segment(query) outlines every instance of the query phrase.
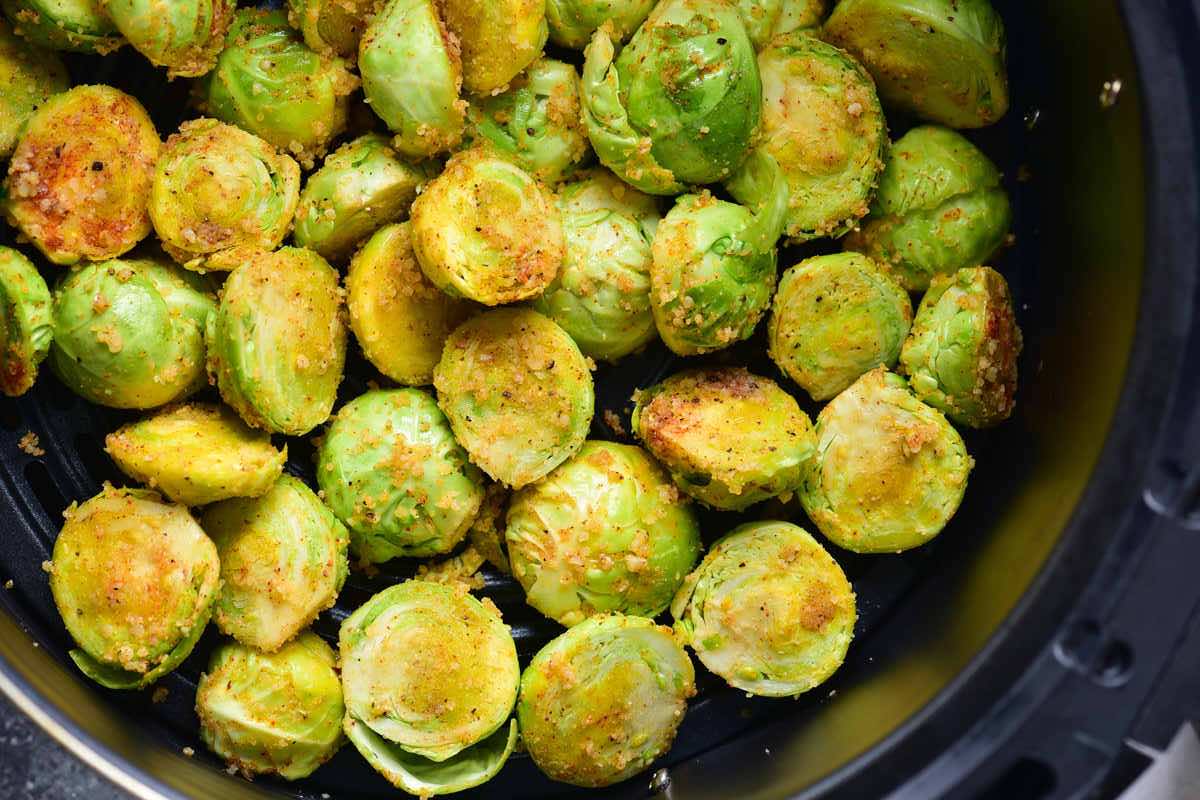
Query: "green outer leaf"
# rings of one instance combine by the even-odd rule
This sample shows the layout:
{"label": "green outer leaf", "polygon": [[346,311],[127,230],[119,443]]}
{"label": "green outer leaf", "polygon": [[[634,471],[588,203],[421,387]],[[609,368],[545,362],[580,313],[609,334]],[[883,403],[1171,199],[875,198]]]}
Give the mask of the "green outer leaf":
{"label": "green outer leaf", "polygon": [[19,252],[11,248],[0,246],[0,391],[9,396],[19,396],[31,388],[36,378],[38,367],[49,351],[53,337],[52,304],[50,292],[35,266]]}
{"label": "green outer leaf", "polygon": [[100,0],[0,0],[0,5],[12,23],[17,34],[35,44],[52,49],[90,53],[108,54],[125,44],[115,26],[102,10]]}
{"label": "green outer leaf", "polygon": [[130,44],[155,65],[167,67],[169,76],[197,77],[211,70],[222,47],[235,10],[236,0],[175,0],[171,2],[156,0],[98,0],[103,10]]}
{"label": "green outer leaf", "polygon": [[578,50],[584,49],[596,30],[606,22],[610,23],[609,35],[619,43],[628,39],[654,8],[655,0],[546,0],[546,16],[551,40],[560,46]]}

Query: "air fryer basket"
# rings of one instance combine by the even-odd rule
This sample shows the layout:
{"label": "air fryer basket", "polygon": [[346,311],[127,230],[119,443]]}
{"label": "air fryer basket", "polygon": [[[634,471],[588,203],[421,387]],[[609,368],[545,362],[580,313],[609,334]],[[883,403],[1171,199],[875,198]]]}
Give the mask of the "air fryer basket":
{"label": "air fryer basket", "polygon": [[[1026,341],[1017,415],[997,431],[967,436],[977,463],[962,510],[933,545],[899,556],[863,557],[835,551],[858,592],[861,620],[847,665],[828,684],[796,701],[749,698],[700,670],[701,691],[651,788],[650,773],[592,797],[643,797],[656,791],[676,798],[874,797],[899,787],[899,797],[982,796],[1019,780],[1024,789],[994,796],[1057,797],[1100,779],[1134,713],[1200,592],[1181,567],[1197,483],[1187,472],[1191,387],[1175,388],[1182,358],[1195,374],[1189,336],[1195,282],[1197,202],[1192,107],[1183,83],[1198,54],[1195,14],[1176,0],[1127,0],[1123,13],[1106,0],[995,1],[1007,23],[1014,109],[1000,125],[973,135],[1003,167],[1015,210],[1014,240],[997,264],[1010,281]],[[200,744],[192,705],[196,681],[218,636],[211,627],[191,659],[163,681],[167,699],[154,704],[151,692],[110,693],[82,679],[65,656],[69,646],[42,572],[67,503],[92,496],[103,480],[122,481],[102,451],[103,436],[130,416],[90,406],[62,387],[47,370],[30,395],[0,404],[0,581],[13,580],[0,597],[0,689],[87,762],[139,797],[396,797],[350,746],[311,778],[298,784],[231,778]],[[181,84],[164,85],[127,52],[110,61],[72,61],[76,81],[101,80],[124,87],[146,101],[163,134],[176,127],[187,95]],[[629,394],[677,367],[662,348],[597,373],[599,403],[626,418]],[[486,589],[512,625],[523,664],[558,628],[524,605],[519,585],[488,571]],[[528,758],[518,754],[497,779],[463,797],[558,797],[586,795],[541,777]],[[337,608],[321,618],[316,629],[331,641],[347,611],[413,569],[401,563],[372,578],[353,573]],[[753,369],[775,374],[758,341],[712,360],[749,361]],[[371,368],[354,355],[341,399],[363,392]],[[1100,746],[1082,756],[1071,747],[1064,724],[1088,729]],[[702,521],[707,542],[733,526],[737,515],[707,514]],[[296,442],[288,471],[311,479],[311,450]],[[17,443],[28,430],[39,435],[45,456],[26,455]],[[766,506],[751,516],[785,515],[807,525],[796,507]],[[1151,465],[1151,446],[1166,427],[1174,433]],[[1158,591],[1170,591],[1177,608],[1153,604]],[[621,438],[600,421],[592,435]],[[804,253],[790,250],[782,260],[788,266]]]}

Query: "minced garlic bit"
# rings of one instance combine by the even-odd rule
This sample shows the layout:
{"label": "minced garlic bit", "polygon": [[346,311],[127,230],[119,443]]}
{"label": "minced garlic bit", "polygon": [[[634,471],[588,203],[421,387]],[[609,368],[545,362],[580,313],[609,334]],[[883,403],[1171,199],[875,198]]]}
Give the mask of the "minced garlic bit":
{"label": "minced garlic bit", "polygon": [[38,435],[31,431],[27,431],[18,442],[19,449],[30,456],[39,457],[45,455],[45,450],[40,447],[40,441]]}

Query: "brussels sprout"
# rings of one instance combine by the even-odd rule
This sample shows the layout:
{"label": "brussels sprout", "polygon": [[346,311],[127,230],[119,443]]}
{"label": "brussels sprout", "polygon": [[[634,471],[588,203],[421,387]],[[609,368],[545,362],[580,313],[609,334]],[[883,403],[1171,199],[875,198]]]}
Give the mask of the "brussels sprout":
{"label": "brussels sprout", "polygon": [[993,124],[1007,112],[1009,101],[1005,65],[1005,40],[1003,22],[988,0],[841,0],[823,27],[823,37],[859,58],[874,77],[886,104],[924,119],[958,128],[975,128]]}
{"label": "brussels sprout", "polygon": [[333,606],[348,573],[347,552],[349,539],[346,529],[302,481],[285,474],[261,497],[228,499],[207,508],[200,524],[215,543],[220,557],[221,590],[214,607],[214,620],[220,630],[243,644],[272,653],[305,629],[322,611]]}
{"label": "brussels sprout", "polygon": [[204,75],[213,68],[234,15],[236,0],[175,0],[169,3],[162,3],[155,0],[98,0],[103,11],[130,44],[156,66],[166,67],[169,76],[194,77]]}
{"label": "brussels sprout", "polygon": [[70,651],[71,658],[85,675],[109,689],[142,689],[177,667],[191,652],[207,624],[220,581],[217,549],[184,507],[163,502],[156,492],[116,488],[106,485],[100,493],[79,506],[69,506],[48,567],[51,592],[63,622],[79,648]]}
{"label": "brussels sprout", "polygon": [[341,317],[341,302],[337,273],[318,255],[306,249],[287,247],[272,253],[262,252],[232,272],[222,288],[219,308],[209,316],[206,333],[209,375],[216,383],[224,400],[251,426],[296,437],[307,433],[330,417],[345,362],[346,333]]}
{"label": "brussels sprout", "polygon": [[554,320],[572,336],[585,356],[613,362],[643,347],[657,336],[650,300],[651,240],[659,218],[651,198],[626,186],[621,200],[609,192],[605,182],[619,183],[614,177],[598,178],[594,176],[565,187],[559,199],[566,244],[566,256],[561,270],[541,297],[534,301],[534,308]]}
{"label": "brussels sprout", "polygon": [[549,33],[545,13],[545,0],[443,0],[440,5],[447,26],[460,43],[462,64],[462,83],[469,93],[481,96],[497,94],[540,56]]}
{"label": "brussels sprout", "polygon": [[203,505],[235,497],[253,497],[265,494],[279,477],[287,457],[286,444],[281,451],[273,447],[268,434],[248,429],[238,416],[226,407],[212,404],[193,403],[176,406],[123,426],[106,437],[104,449],[122,471],[133,479],[158,489],[173,501],[189,506]]}
{"label": "brussels sprout", "polygon": [[961,438],[941,413],[917,399],[903,379],[881,367],[867,373],[829,403],[817,417],[817,453],[807,461],[799,497],[808,516],[832,543],[858,553],[898,552],[922,545],[937,535],[957,510],[966,488],[968,475],[973,465]]}
{"label": "brussels sprout", "polygon": [[372,390],[341,407],[319,446],[316,476],[326,502],[351,531],[355,553],[366,562],[381,562],[404,556],[428,556],[448,552],[464,538],[484,499],[483,477],[454,438],[449,425],[431,395],[416,389]]}
{"label": "brussels sprout", "polygon": [[597,29],[607,22],[609,36],[617,44],[623,43],[639,27],[655,6],[655,0],[546,0],[546,12],[550,39],[559,46],[580,50],[584,49]]}
{"label": "brussels sprout", "polygon": [[289,21],[293,27],[300,31],[307,46],[319,54],[340,57],[352,60],[356,57],[360,41],[369,20],[376,11],[376,0],[287,0]]}
{"label": "brussels sprout", "polygon": [[913,129],[892,146],[869,217],[844,242],[846,250],[862,251],[892,271],[909,291],[925,291],[935,275],[951,275],[959,269],[981,265],[1002,245],[1011,224],[1011,208],[997,168],[981,151],[955,131],[926,125]]}
{"label": "brussels sprout", "polygon": [[640,617],[609,615],[589,619],[563,633],[540,650],[523,673],[517,711],[522,740],[537,766],[552,779],[584,787],[601,787],[622,781],[643,770],[669,749],[687,708],[686,699],[696,694],[693,663],[668,629]]}
{"label": "brussels sprout", "polygon": [[115,51],[124,43],[111,19],[104,13],[100,0],[0,0],[0,6],[13,25],[16,34],[36,45],[50,49],[105,54]]}
{"label": "brussels sprout", "polygon": [[298,40],[288,25],[284,10],[238,9],[216,66],[199,88],[201,107],[208,115],[237,126],[292,154],[307,168],[326,150],[329,143],[347,126],[348,96],[359,83],[341,59],[318,55]]}
{"label": "brussels sprout", "polygon": [[201,675],[196,694],[196,712],[200,719],[201,736],[208,748],[244,774],[276,774],[291,781],[306,777],[334,755],[342,743],[343,700],[333,650],[314,633],[307,632],[277,652],[269,655],[235,642],[226,642],[214,651],[207,672]]}
{"label": "brussels sprout", "polygon": [[513,638],[493,605],[470,596],[462,585],[450,586],[415,580],[392,586],[371,598],[342,624],[339,641],[347,715],[343,724],[348,737],[370,764],[398,788],[423,797],[460,791],[484,783],[500,770],[516,743],[517,721],[507,723],[518,693],[519,667]]}
{"label": "brussels sprout", "polygon": [[788,522],[771,521],[742,524],[717,542],[686,581],[671,605],[677,635],[692,647],[702,664],[734,687],[751,694],[774,697],[795,696],[812,689],[827,680],[845,660],[857,617],[855,594],[840,566],[808,532]]}
{"label": "brussels sprout", "polygon": [[475,140],[492,147],[497,154],[509,159],[542,181],[555,184],[572,171],[590,152],[580,116],[578,76],[573,66],[553,59],[542,58],[535,62],[503,93],[478,100],[470,109],[470,121]]}
{"label": "brussels sprout", "polygon": [[465,297],[489,306],[529,299],[542,293],[559,271],[565,248],[560,215],[549,193],[521,168],[480,148],[457,154],[414,202],[411,211],[413,245],[419,266],[432,283],[451,295]]}
{"label": "brussels sprout", "polygon": [[433,376],[439,404],[447,416],[456,437],[476,464],[492,478],[516,489],[538,480],[581,449],[594,413],[594,388],[589,366],[570,336],[551,320],[529,309],[512,308],[492,310],[466,321],[450,335]]}
{"label": "brussels sprout", "polygon": [[1003,276],[989,267],[961,269],[956,275],[936,278],[921,302],[911,335],[905,343],[900,357],[902,370],[909,376],[910,384],[917,397],[946,414],[951,420],[970,427],[985,428],[994,426],[1007,419],[1013,411],[1017,384],[1017,360],[1022,348],[1022,334],[1016,322],[1008,285]]}
{"label": "brussels sprout", "polygon": [[[756,49],[761,50],[775,37],[795,31],[808,30],[818,26],[825,13],[826,5],[825,0],[737,0],[736,4],[740,12],[748,34]],[[760,57],[760,71],[764,70]],[[766,78],[764,74],[764,90]]]}
{"label": "brussels sprout", "polygon": [[718,350],[749,337],[769,305],[776,281],[776,243],[782,231],[787,207],[787,185],[776,163],[768,156],[754,156],[755,170],[771,188],[757,214],[743,206],[716,199],[707,191],[681,197],[656,229],[652,247],[651,304],[657,329],[665,344],[678,355],[693,355]]}
{"label": "brussels sprout", "polygon": [[[868,211],[869,200],[884,167],[883,157],[887,143],[886,123],[871,78],[864,69],[847,54],[801,31],[774,38],[757,58],[763,85],[763,111],[758,150],[774,158],[787,181],[789,194],[786,227],[787,237],[796,242],[846,234]],[[763,194],[774,191],[769,173],[765,182],[752,159],[727,182],[730,193],[742,203],[753,206],[763,202]]]}
{"label": "brussels sprout", "polygon": [[295,241],[297,245],[314,250],[330,261],[338,261],[349,255],[358,244],[384,225],[407,215],[411,203],[430,175],[427,167],[411,165],[399,159],[383,135],[368,134],[346,144],[326,158],[323,166],[309,177],[301,194],[295,222]]}
{"label": "brussels sprout", "polygon": [[525,590],[528,604],[567,627],[595,614],[612,611],[652,617],[663,611],[700,553],[699,527],[694,516],[663,470],[642,450],[635,446],[588,440],[579,453],[542,480],[514,494],[507,516],[506,540],[513,573]]}
{"label": "brussels sprout", "polygon": [[393,143],[397,151],[408,157],[422,158],[455,148],[462,138],[467,104],[460,97],[462,73],[458,46],[446,33],[435,0],[388,0],[367,28],[360,45],[358,62],[366,98],[371,108],[396,135]]}
{"label": "brussels sprout", "polygon": [[180,399],[199,389],[205,382],[205,347],[203,331],[206,317],[216,306],[204,280],[163,260],[123,259],[87,265],[65,277],[55,290],[53,304],[54,339],[49,356],[50,366],[68,388],[91,402],[116,408],[149,409]]}
{"label": "brussels sprout", "polygon": [[152,228],[147,208],[160,142],[152,121],[137,100],[109,86],[79,86],[49,98],[26,122],[10,161],[4,189],[8,196],[4,208],[8,220],[54,264],[74,264],[83,259],[98,261],[119,256],[133,248]]}
{"label": "brussels sprout", "polygon": [[677,486],[689,495],[716,509],[739,510],[767,499],[796,491],[800,486],[804,464],[812,457],[816,441],[812,423],[791,396],[769,379],[753,375],[742,368],[719,368],[681,372],[639,394],[632,419],[633,430],[655,457],[669,470]]}
{"label": "brussels sprout", "polygon": [[722,0],[661,0],[618,57],[608,28],[600,27],[587,48],[582,81],[583,116],[598,159],[632,185],[651,194],[677,194],[685,184],[711,183],[728,178],[744,159],[761,116],[761,85],[753,48],[736,9]]}
{"label": "brussels sprout", "polygon": [[213,119],[200,119],[184,122],[177,133],[168,138],[156,166],[149,206],[150,218],[165,250],[178,262],[194,270],[230,270],[256,250],[278,248],[289,231],[299,198],[300,169],[296,161],[259,137]]}
{"label": "brussels sprout", "polygon": [[16,36],[4,20],[0,18],[0,158],[5,158],[14,150],[19,134],[29,117],[53,95],[67,90],[71,85],[65,65],[54,52],[35,46]]}
{"label": "brussels sprout", "polygon": [[387,225],[376,232],[351,260],[346,285],[350,325],[365,356],[380,372],[399,383],[413,386],[429,384],[448,334],[472,313],[472,304],[449,296],[432,285],[418,267],[412,248],[410,222]]}
{"label": "brussels sprout", "polygon": [[53,337],[50,291],[35,266],[19,252],[11,248],[0,246],[0,391],[11,397],[21,396],[33,386],[39,366],[48,353]]}
{"label": "brussels sprout", "polygon": [[[813,29],[820,25],[827,12],[829,4],[828,0],[780,0],[780,9],[776,18],[770,36],[777,36],[795,31]],[[764,0],[768,5],[771,0]]]}
{"label": "brussels sprout", "polygon": [[881,365],[892,367],[896,362],[914,316],[909,296],[897,282],[870,259],[855,253],[814,256],[785,271],[774,299],[768,327],[768,353],[780,369],[818,402],[833,398],[869,370]]}
{"label": "brussels sprout", "polygon": [[600,210],[606,210],[618,212],[635,220],[648,241],[652,241],[661,216],[657,198],[636,190],[604,168],[594,168],[581,173],[570,183],[561,187],[558,198],[558,205],[564,215],[573,213],[584,214]]}

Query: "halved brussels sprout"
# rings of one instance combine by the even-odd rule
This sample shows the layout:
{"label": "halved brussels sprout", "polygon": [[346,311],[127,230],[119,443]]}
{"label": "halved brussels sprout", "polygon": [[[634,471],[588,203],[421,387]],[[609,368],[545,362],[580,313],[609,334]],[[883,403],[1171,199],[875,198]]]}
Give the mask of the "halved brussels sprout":
{"label": "halved brussels sprout", "polygon": [[199,87],[200,106],[208,115],[237,126],[294,155],[307,168],[324,153],[332,139],[347,127],[348,96],[359,83],[341,59],[316,54],[301,42],[288,24],[286,11],[239,8],[214,69]]}
{"label": "halved brussels sprout", "polygon": [[777,253],[775,245],[783,229],[787,205],[787,184],[771,156],[755,155],[755,169],[771,189],[757,213],[744,206],[716,199],[707,191],[682,197],[657,227],[652,247],[651,305],[658,332],[668,348],[679,355],[694,355],[722,349],[749,337],[769,305],[776,283]]}
{"label": "halved brussels sprout", "polygon": [[446,292],[492,306],[533,298],[542,293],[558,272],[563,260],[565,248],[560,214],[549,192],[519,167],[479,147],[456,155],[413,203],[411,213],[413,245],[420,267],[431,282]]}
{"label": "halved brussels sprout", "polygon": [[74,264],[83,259],[97,261],[119,256],[133,248],[152,228],[147,208],[160,142],[155,127],[139,101],[111,87],[88,85],[51,96],[27,121],[11,158],[4,188],[8,196],[4,208],[8,220],[54,264]]}
{"label": "halved brussels sprout", "polygon": [[[740,12],[748,34],[756,49],[761,50],[775,37],[795,31],[807,31],[819,25],[825,13],[827,0],[737,0],[736,4]],[[760,72],[763,68],[762,60],[760,56]]]}
{"label": "halved brussels sprout", "polygon": [[65,65],[54,52],[31,44],[15,35],[4,20],[0,18],[0,158],[5,158],[13,151],[22,128],[35,111],[53,95],[67,90],[71,84]]}
{"label": "halved brussels sprout", "polygon": [[459,48],[442,23],[438,4],[431,0],[388,0],[366,29],[360,44],[358,61],[365,95],[370,107],[396,135],[393,141],[395,148],[406,157],[423,158],[455,148],[462,138],[467,105],[460,97],[462,74]]}
{"label": "halved brussels sprout", "polygon": [[[821,237],[843,235],[868,213],[870,199],[884,166],[883,158],[887,144],[886,123],[870,76],[852,57],[804,32],[795,32],[773,39],[757,58],[763,86],[762,125],[757,149],[775,159],[787,181],[789,194],[786,233],[791,240],[799,242]],[[754,206],[764,201],[763,194],[773,191],[769,173],[765,182],[752,160],[728,181],[728,190],[742,203]]]}
{"label": "halved brussels sprout", "polygon": [[62,620],[79,648],[70,651],[71,658],[85,675],[111,690],[144,688],[177,667],[191,652],[207,624],[219,585],[219,565],[216,547],[184,507],[163,502],[158,494],[146,490],[116,489],[106,484],[98,495],[64,513],[66,521],[57,538],[48,571],[51,591]]}
{"label": "halved brussels sprout", "polygon": [[1002,19],[988,0],[841,0],[823,27],[823,37],[859,58],[874,77],[885,104],[925,119],[957,128],[975,128],[993,124],[1006,113],[1009,103],[1005,59],[1005,37]]}
{"label": "halved brussels sprout", "polygon": [[909,295],[894,279],[869,258],[853,252],[812,257],[788,269],[783,275],[773,302],[768,328],[768,351],[776,366],[819,402],[830,399],[851,385],[865,372],[879,366],[894,367],[914,317]]}
{"label": "halved brussels sprout", "polygon": [[903,379],[881,367],[867,373],[830,402],[817,417],[817,453],[808,460],[799,497],[808,516],[828,539],[842,548],[860,553],[898,552],[922,545],[936,536],[955,513],[963,497],[973,463],[959,434],[940,412],[917,399]]}
{"label": "halved brussels sprout", "polygon": [[219,307],[209,316],[205,338],[208,348],[208,373],[217,385],[224,400],[251,426],[296,437],[307,433],[329,417],[342,376],[346,349],[346,332],[342,320],[340,287],[337,274],[317,253],[301,248],[287,247],[271,253],[261,252],[233,271],[222,288]]}
{"label": "halved brussels sprout", "polygon": [[53,326],[51,308],[51,296],[45,282],[31,261],[19,252],[11,248],[0,246],[0,391],[11,397],[21,396],[33,386],[39,366],[49,351],[53,337]]}
{"label": "halved brussels sprout", "polygon": [[256,250],[278,248],[290,230],[299,199],[300,169],[296,161],[262,139],[237,127],[211,119],[200,119],[183,122],[178,132],[168,138],[156,166],[149,206],[150,217],[164,250],[178,262],[196,271],[232,269]]}
{"label": "halved brussels sprout", "polygon": [[703,184],[726,180],[741,163],[748,152],[761,115],[761,85],[753,47],[736,8],[722,0],[662,0],[617,57],[610,29],[601,26],[586,49],[582,83],[583,112],[590,140],[601,162],[632,185],[651,194],[676,194],[687,184]]}
{"label": "halved brussels sprout", "polygon": [[53,303],[54,339],[49,356],[50,367],[67,387],[89,401],[114,408],[149,409],[183,398],[205,385],[204,320],[217,306],[204,279],[161,259],[120,259],[87,265],[67,275],[55,289]]}
{"label": "halved brussels sprout", "polygon": [[846,249],[863,252],[892,271],[908,291],[925,291],[935,275],[951,275],[961,268],[979,266],[1002,245],[1011,224],[1011,208],[997,168],[981,151],[959,134],[946,128],[924,126],[912,129],[892,146],[869,217],[843,241]]}
{"label": "halved brussels sprout", "polygon": [[538,480],[580,450],[594,414],[594,388],[589,366],[570,336],[551,320],[529,309],[507,308],[486,312],[463,323],[447,340],[442,357],[433,374],[439,402],[457,438],[477,465],[494,479],[516,489]]}
{"label": "halved brussels sprout", "polygon": [[407,216],[410,205],[430,175],[430,170],[424,166],[413,166],[398,158],[385,137],[377,134],[368,134],[345,144],[325,159],[321,168],[309,176],[301,193],[295,216],[295,243],[314,250],[330,261],[339,261],[350,254],[358,244],[384,225]]}
{"label": "halved brussels sprout", "polygon": [[235,497],[256,497],[267,492],[279,477],[287,457],[286,444],[280,451],[273,447],[268,434],[248,428],[236,414],[226,407],[214,404],[190,403],[169,408],[141,420],[124,425],[106,437],[105,450],[125,475],[160,491],[173,501],[189,506],[199,506]]}
{"label": "halved brussels sprout", "polygon": [[215,543],[219,554],[222,586],[214,608],[214,620],[219,630],[244,644],[270,653],[277,650],[310,624],[320,612],[333,606],[348,574],[348,532],[318,497],[301,480],[285,474],[264,494],[258,497],[227,499],[206,508],[200,524]]}
{"label": "halved brussels sprout", "polygon": [[0,6],[13,25],[16,34],[36,45],[56,50],[109,54],[125,43],[112,21],[103,11],[100,0],[0,0]]}
{"label": "halved brussels sprout", "polygon": [[444,343],[451,331],[471,314],[474,306],[466,301],[450,297],[428,281],[418,266],[412,248],[410,222],[387,225],[376,232],[351,260],[346,282],[350,325],[365,356],[380,372],[399,383],[417,386],[431,383],[434,368],[441,357]]}
{"label": "halved brussels sprout", "polygon": [[548,35],[548,28],[545,15],[545,0],[442,0],[441,7],[447,25],[457,39],[461,50],[463,85],[470,94],[484,96],[498,93],[540,56]]}
{"label": "halved brussels sprout", "polygon": [[156,66],[166,67],[169,76],[197,77],[205,74],[213,68],[234,15],[237,0],[175,0],[169,3],[161,3],[154,0],[98,0],[104,12],[130,44]]}
{"label": "halved brussels sprout", "polygon": [[1017,361],[1022,348],[1022,335],[1016,321],[1008,285],[1003,276],[990,267],[961,269],[956,275],[936,278],[921,302],[912,330],[900,356],[902,370],[907,374],[913,391],[921,400],[942,411],[955,422],[975,428],[992,427],[1007,419],[1014,409],[1017,384]]}
{"label": "halved brussels sprout", "polygon": [[532,306],[558,323],[571,335],[586,356],[613,362],[643,347],[657,336],[650,300],[651,241],[660,216],[650,197],[626,186],[620,198],[611,193],[609,183],[620,183],[607,172],[597,172],[583,181],[565,186],[559,199],[566,245],[565,258],[560,273]]}
{"label": "halved brussels sprout", "polygon": [[619,44],[628,39],[647,17],[655,5],[655,0],[546,0],[546,12],[550,39],[559,46],[580,50],[584,49],[597,29],[608,22],[610,39]]}
{"label": "halved brussels sprout", "polygon": [[608,442],[587,441],[579,453],[542,480],[514,494],[507,516],[506,540],[513,573],[525,590],[528,604],[567,627],[578,623],[592,615],[612,611],[652,617],[663,611],[700,554],[699,526],[687,503],[672,486],[666,473],[639,447]]}
{"label": "halved brussels sprout", "polygon": [[317,478],[325,500],[336,515],[350,528],[355,554],[366,562],[381,562],[403,556],[430,556],[448,552],[464,538],[479,509],[484,496],[483,477],[455,440],[444,415],[431,395],[416,389],[372,390],[341,407],[327,431],[318,449]]}
{"label": "halved brussels sprout", "polygon": [[827,680],[843,662],[853,635],[857,615],[855,593],[840,566],[808,532],[788,522],[769,521],[743,524],[718,541],[687,580],[672,604],[676,634],[690,646],[706,668],[725,679],[730,685],[751,694],[774,697],[795,696],[812,689]]}
{"label": "halved brussels sprout", "polygon": [[741,367],[683,371],[640,393],[632,417],[632,429],[651,453],[669,470],[676,485],[689,495],[714,508],[738,511],[769,498],[789,494],[799,489],[805,464],[812,456],[817,441],[810,420],[790,395],[768,378],[755,376]]}
{"label": "halved brussels sprout", "polygon": [[308,631],[272,655],[235,642],[226,642],[214,651],[206,673],[202,674],[196,691],[196,711],[200,721],[200,734],[207,747],[244,775],[275,774],[291,781],[306,777],[334,755],[342,744],[343,699],[333,650],[317,635]]}
{"label": "halved brussels sprout", "polygon": [[293,27],[300,31],[307,46],[320,54],[353,60],[357,54],[360,41],[368,22],[375,12],[377,4],[375,0],[288,0],[289,21]]}
{"label": "halved brussels sprout", "polygon": [[552,184],[562,180],[589,154],[589,146],[580,115],[578,76],[573,66],[553,59],[541,58],[533,63],[505,92],[478,100],[469,110],[474,139],[493,148],[496,153],[511,160],[540,180]]}
{"label": "halved brussels sprout", "polygon": [[346,708],[345,732],[370,764],[399,789],[424,797],[459,791],[484,783],[500,770],[516,743],[516,721],[508,721],[517,696],[520,675],[514,640],[493,604],[473,598],[461,584],[454,586],[411,580],[379,592],[342,623],[339,640]]}
{"label": "halved brussels sprout", "polygon": [[670,630],[640,617],[608,615],[588,619],[555,638],[540,650],[523,673],[517,711],[523,742],[535,763],[550,778],[583,787],[604,787],[632,777],[668,751],[687,708],[687,699],[696,693],[693,664]]}

